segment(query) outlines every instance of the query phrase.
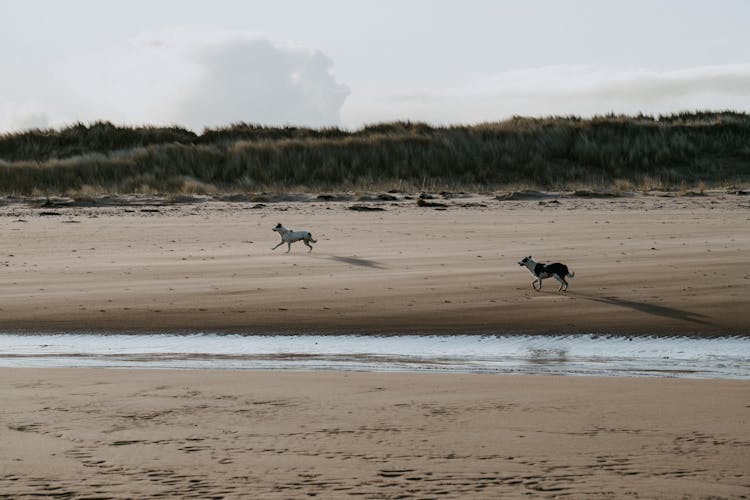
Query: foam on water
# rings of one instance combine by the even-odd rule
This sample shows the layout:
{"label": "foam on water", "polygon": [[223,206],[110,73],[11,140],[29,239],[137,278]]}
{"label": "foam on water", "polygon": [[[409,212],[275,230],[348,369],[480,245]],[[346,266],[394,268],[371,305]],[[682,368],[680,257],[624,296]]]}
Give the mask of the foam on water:
{"label": "foam on water", "polygon": [[586,335],[551,336],[479,335],[426,336],[422,335],[365,336],[359,335],[223,335],[205,334],[98,335],[86,334],[32,335],[0,334],[0,367],[107,367],[192,369],[265,369],[463,372],[509,374],[542,374],[750,379],[750,337],[695,338],[691,337],[634,337]]}

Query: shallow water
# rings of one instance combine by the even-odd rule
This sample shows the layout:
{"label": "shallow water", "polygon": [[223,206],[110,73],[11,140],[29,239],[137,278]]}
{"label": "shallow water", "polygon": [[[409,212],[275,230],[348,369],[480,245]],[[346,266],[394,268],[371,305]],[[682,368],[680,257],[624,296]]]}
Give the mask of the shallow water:
{"label": "shallow water", "polygon": [[587,335],[547,336],[462,335],[448,336],[400,335],[389,336],[327,335],[232,335],[198,334],[102,335],[83,334],[35,335],[0,334],[0,367],[110,367],[180,369],[256,369],[451,372],[468,373],[683,377],[692,378],[750,379],[750,337],[697,338],[687,337],[632,337]]}

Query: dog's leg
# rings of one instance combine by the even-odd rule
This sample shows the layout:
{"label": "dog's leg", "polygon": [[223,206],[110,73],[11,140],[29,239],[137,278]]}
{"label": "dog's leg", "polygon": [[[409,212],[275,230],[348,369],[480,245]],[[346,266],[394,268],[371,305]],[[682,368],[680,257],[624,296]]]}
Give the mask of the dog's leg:
{"label": "dog's leg", "polygon": [[554,277],[560,284],[558,291],[562,291],[564,287],[567,288],[567,284],[563,278],[557,275],[554,275]]}
{"label": "dog's leg", "polygon": [[304,239],[306,240],[303,240],[304,244],[309,247],[308,253],[309,252],[311,252],[313,248],[310,244],[308,240]]}
{"label": "dog's leg", "polygon": [[274,250],[280,246],[283,245],[284,241],[282,240],[281,242],[272,248],[272,250]]}
{"label": "dog's leg", "polygon": [[291,242],[287,242],[288,248],[287,252],[285,253],[289,253],[291,248]]}

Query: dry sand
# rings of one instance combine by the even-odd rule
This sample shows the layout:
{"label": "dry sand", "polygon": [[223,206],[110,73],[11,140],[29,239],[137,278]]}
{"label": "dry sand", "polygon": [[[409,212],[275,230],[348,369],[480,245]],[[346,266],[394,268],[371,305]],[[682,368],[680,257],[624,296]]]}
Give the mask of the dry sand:
{"label": "dry sand", "polygon": [[344,498],[621,498],[750,498],[750,387],[746,381],[417,374],[214,371],[142,371],[78,369],[0,369],[0,498],[52,497],[57,498]]}
{"label": "dry sand", "polygon": [[[491,196],[434,200],[450,205],[446,210],[416,206],[415,200],[363,203],[384,212],[356,212],[348,209],[352,202],[278,202],[254,209],[254,203],[213,202],[147,206],[35,208],[9,202],[0,208],[2,284],[0,319],[1,330],[58,331],[174,331],[197,330],[257,332],[519,332],[542,333],[599,332],[658,334],[747,334],[750,323],[750,197],[716,194],[703,197],[635,196],[603,200],[563,197],[500,201]],[[515,263],[527,254],[543,261],[564,261],[576,274],[567,293],[558,293],[554,280],[546,280],[542,293],[530,290],[531,275]],[[311,230],[318,241],[312,254],[298,242],[287,255],[284,247],[271,251],[279,238],[271,229],[278,221],[290,228]]]}

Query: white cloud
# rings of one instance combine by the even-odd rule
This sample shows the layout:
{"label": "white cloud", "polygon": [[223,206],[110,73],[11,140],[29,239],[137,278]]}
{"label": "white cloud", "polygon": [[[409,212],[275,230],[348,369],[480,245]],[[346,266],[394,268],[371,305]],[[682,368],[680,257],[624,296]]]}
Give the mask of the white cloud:
{"label": "white cloud", "polygon": [[437,91],[415,89],[408,91],[384,93],[373,91],[353,94],[342,112],[344,122],[350,126],[359,126],[362,122],[385,121],[402,119],[421,120],[436,123],[472,123],[504,119],[514,115],[578,115],[587,116],[612,112],[656,114],[698,109],[731,109],[743,111],[750,111],[750,64],[697,67],[673,71],[635,70],[604,68],[585,66],[556,66],[508,71],[492,77]]}
{"label": "white cloud", "polygon": [[333,61],[319,51],[288,45],[277,45],[264,38],[231,37],[225,40],[202,45],[191,52],[191,60],[200,70],[200,76],[190,85],[176,109],[176,114],[180,121],[196,126],[201,125],[217,126],[242,121],[272,125],[292,124],[318,127],[339,125],[340,109],[349,93],[349,88],[336,82],[332,71]]}
{"label": "white cloud", "polygon": [[[0,130],[17,130],[45,126],[62,126],[77,121],[88,122],[99,120],[130,124],[176,124],[200,130],[205,126],[221,126],[240,121],[273,125],[291,124],[320,127],[339,125],[340,109],[349,92],[347,87],[336,82],[332,72],[333,61],[321,52],[289,44],[278,44],[260,36],[237,32],[190,32],[186,30],[172,30],[161,36],[139,37],[122,46],[83,55],[65,62],[54,75],[43,74],[49,90],[35,95],[0,86]],[[38,75],[29,75],[29,79],[40,79]]]}
{"label": "white cloud", "polygon": [[[750,63],[696,67],[667,71],[587,66],[550,66],[506,71],[487,78],[466,80],[463,84],[450,86],[438,80],[416,88],[398,88],[403,78],[396,73],[367,89],[362,83],[352,90],[335,80],[333,61],[322,52],[288,43],[278,43],[265,36],[244,32],[173,29],[154,35],[137,37],[122,45],[91,47],[91,52],[71,54],[70,59],[8,70],[0,82],[0,131],[64,125],[77,121],[107,120],[127,124],[177,124],[199,130],[206,126],[222,126],[239,121],[276,125],[332,126],[342,124],[353,129],[372,122],[399,120],[422,120],[437,124],[466,123],[501,120],[514,115],[589,115],[613,112],[656,114],[699,109],[730,109],[750,112]],[[387,71],[363,57],[358,59],[363,74]]]}
{"label": "white cloud", "polygon": [[[8,105],[8,110],[4,112],[2,107],[0,107],[0,117],[4,116],[5,120],[8,124],[7,129],[14,130],[43,129],[50,127],[50,118],[48,114],[31,109],[24,109],[21,107],[16,107],[12,108]],[[0,121],[0,134],[2,131],[2,121]]]}

